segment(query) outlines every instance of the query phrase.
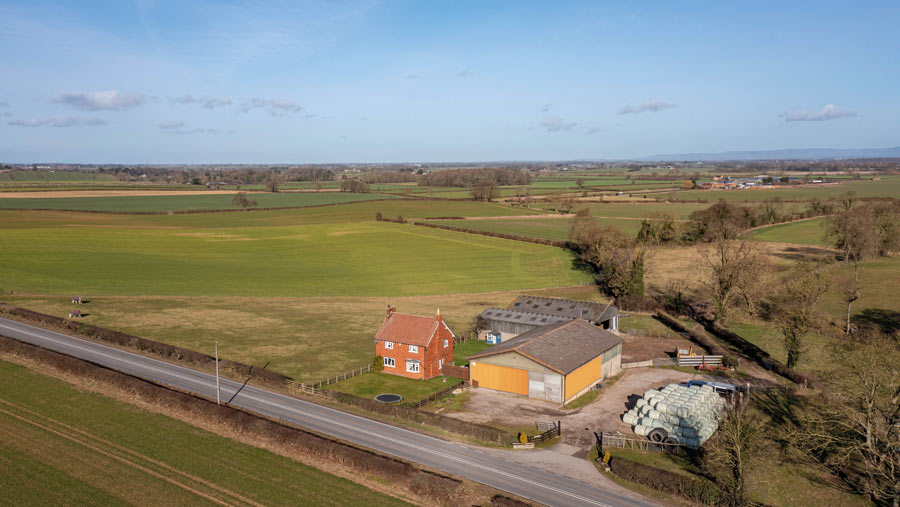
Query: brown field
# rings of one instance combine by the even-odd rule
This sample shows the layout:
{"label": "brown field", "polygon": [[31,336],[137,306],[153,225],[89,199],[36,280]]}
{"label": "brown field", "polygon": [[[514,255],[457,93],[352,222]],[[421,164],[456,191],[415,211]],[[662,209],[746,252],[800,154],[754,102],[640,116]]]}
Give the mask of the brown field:
{"label": "brown field", "polygon": [[51,191],[19,192],[0,192],[0,198],[52,198],[75,197],[109,197],[132,196],[158,196],[193,195],[236,194],[238,190],[199,190],[193,191],[173,190],[169,191],[165,190],[57,190]]}

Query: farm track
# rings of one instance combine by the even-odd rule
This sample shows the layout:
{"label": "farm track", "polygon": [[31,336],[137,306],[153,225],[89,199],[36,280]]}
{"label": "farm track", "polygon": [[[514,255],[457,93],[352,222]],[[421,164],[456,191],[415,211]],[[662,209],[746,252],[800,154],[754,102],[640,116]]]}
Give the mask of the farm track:
{"label": "farm track", "polygon": [[41,415],[27,408],[0,398],[0,413],[21,422],[79,445],[95,453],[106,457],[173,485],[199,497],[220,505],[247,505],[257,507],[262,507],[262,505],[235,492],[222,487],[191,474],[182,471],[169,465],[83,430],[46,416]]}

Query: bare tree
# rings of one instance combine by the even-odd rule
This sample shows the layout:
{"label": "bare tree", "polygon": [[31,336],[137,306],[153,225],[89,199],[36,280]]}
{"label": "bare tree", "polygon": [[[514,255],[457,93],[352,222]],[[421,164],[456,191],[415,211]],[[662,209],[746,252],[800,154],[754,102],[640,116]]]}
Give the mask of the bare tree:
{"label": "bare tree", "polygon": [[842,294],[843,300],[846,304],[846,319],[845,334],[851,334],[851,310],[852,304],[860,298],[861,286],[859,276],[859,263],[854,261],[852,280],[847,281],[843,289]]}
{"label": "bare tree", "polygon": [[743,506],[748,504],[746,491],[748,473],[759,450],[764,422],[762,416],[751,408],[747,403],[730,411],[713,438],[707,444],[704,449],[703,469],[716,480],[715,481],[728,505],[735,506]]}
{"label": "bare tree", "polygon": [[858,491],[867,498],[900,507],[900,345],[895,338],[874,334],[845,344],[834,352],[836,371],[828,376],[830,387],[816,406],[799,412],[800,422],[794,433],[796,447],[843,477]]}
{"label": "bare tree", "polygon": [[597,283],[603,291],[616,298],[629,297],[643,298],[644,293],[644,283],[643,278],[644,266],[650,255],[650,246],[638,243],[619,228],[612,226],[604,226],[591,217],[589,208],[579,211],[573,219],[569,234],[570,242],[576,245],[582,259],[594,268]]}
{"label": "bare tree", "polygon": [[795,368],[803,354],[803,338],[815,326],[817,321],[816,306],[820,298],[829,288],[833,266],[826,262],[802,262],[790,273],[772,302],[773,313],[783,335],[788,367]]}
{"label": "bare tree", "polygon": [[237,192],[234,196],[232,200],[232,205],[235,207],[239,207],[245,211],[248,209],[257,207],[257,202],[254,200],[248,199],[246,193],[242,192]]}
{"label": "bare tree", "polygon": [[280,180],[280,176],[276,173],[272,173],[266,181],[266,191],[274,193],[279,191]]}
{"label": "bare tree", "polygon": [[767,260],[759,253],[758,249],[752,242],[720,238],[711,244],[700,248],[700,254],[709,269],[709,273],[705,280],[701,281],[713,305],[714,311],[713,320],[725,320],[735,299],[741,295],[748,299],[758,287],[767,268]]}

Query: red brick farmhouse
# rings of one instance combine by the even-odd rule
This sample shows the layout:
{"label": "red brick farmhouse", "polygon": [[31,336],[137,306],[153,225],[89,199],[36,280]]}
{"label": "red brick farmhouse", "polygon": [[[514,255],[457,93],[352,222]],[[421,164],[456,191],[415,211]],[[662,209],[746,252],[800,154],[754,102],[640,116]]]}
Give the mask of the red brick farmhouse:
{"label": "red brick farmhouse", "polygon": [[428,379],[442,375],[443,366],[453,361],[454,335],[447,325],[442,320],[439,309],[434,317],[429,317],[398,313],[389,305],[387,315],[375,337],[376,355],[383,358],[384,372],[415,379]]}

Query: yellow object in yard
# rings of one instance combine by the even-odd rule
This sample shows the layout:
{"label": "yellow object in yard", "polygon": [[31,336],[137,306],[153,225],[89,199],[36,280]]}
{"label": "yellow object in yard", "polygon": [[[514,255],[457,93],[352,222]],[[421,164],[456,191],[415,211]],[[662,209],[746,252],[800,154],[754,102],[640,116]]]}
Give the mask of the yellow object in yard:
{"label": "yellow object in yard", "polygon": [[528,439],[526,433],[524,432],[520,432],[518,438],[520,443],[524,444],[528,443]]}
{"label": "yellow object in yard", "polygon": [[604,464],[609,464],[611,457],[610,452],[607,450],[604,455],[602,460]]}

